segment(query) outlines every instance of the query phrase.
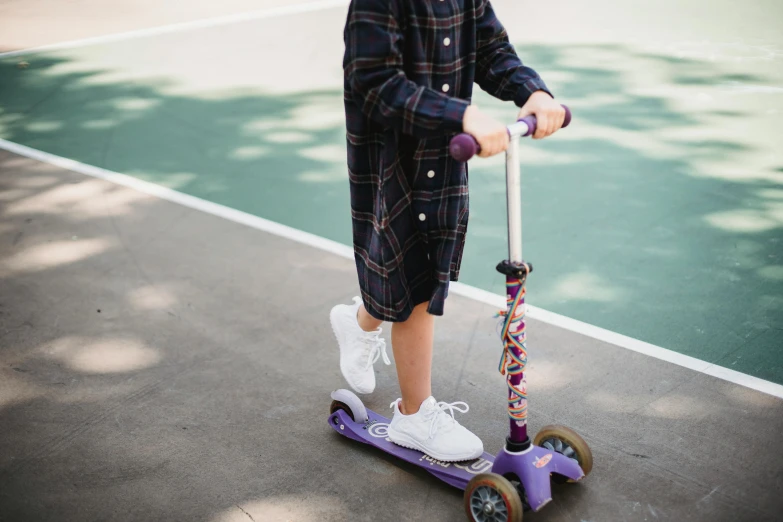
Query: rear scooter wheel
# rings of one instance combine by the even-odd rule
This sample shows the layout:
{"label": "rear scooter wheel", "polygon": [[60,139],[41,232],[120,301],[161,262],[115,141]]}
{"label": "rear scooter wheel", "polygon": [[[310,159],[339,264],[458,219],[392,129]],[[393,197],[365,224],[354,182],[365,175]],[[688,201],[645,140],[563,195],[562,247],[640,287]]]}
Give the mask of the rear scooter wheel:
{"label": "rear scooter wheel", "polygon": [[334,413],[338,410],[343,410],[348,413],[351,418],[354,422],[364,422],[368,420],[368,416],[367,411],[359,397],[349,390],[340,389],[332,392],[331,397],[333,400],[330,406],[330,415]]}
{"label": "rear scooter wheel", "polygon": [[469,482],[465,490],[464,499],[465,510],[468,518],[471,522],[523,522],[523,505],[516,488],[503,476],[492,473],[484,473],[476,476]]}
{"label": "rear scooter wheel", "polygon": [[[577,461],[586,477],[590,473],[593,466],[593,458],[590,448],[581,436],[573,430],[567,427],[560,425],[549,425],[541,429],[534,438],[534,444],[573,459]],[[552,480],[559,484],[572,481],[561,475],[552,473]]]}
{"label": "rear scooter wheel", "polygon": [[332,414],[339,410],[343,410],[350,416],[352,420],[356,420],[353,413],[348,405],[339,401],[332,401],[330,405],[329,413]]}

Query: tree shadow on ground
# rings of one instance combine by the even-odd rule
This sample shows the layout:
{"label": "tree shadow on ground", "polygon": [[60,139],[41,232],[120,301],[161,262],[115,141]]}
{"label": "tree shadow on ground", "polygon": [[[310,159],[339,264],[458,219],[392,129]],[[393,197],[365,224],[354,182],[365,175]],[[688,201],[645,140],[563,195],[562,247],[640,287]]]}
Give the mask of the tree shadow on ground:
{"label": "tree shadow on ground", "polygon": [[[574,49],[528,46],[519,51],[533,66],[553,72],[555,95],[574,106],[574,124],[553,139],[538,143],[522,142],[524,239],[526,255],[537,269],[529,281],[531,303],[552,311],[766,379],[783,383],[783,358],[780,350],[783,328],[783,194],[777,165],[766,162],[775,153],[769,142],[753,143],[743,130],[764,111],[755,107],[728,110],[717,103],[702,107],[691,98],[689,103],[675,97],[684,94],[671,85],[720,85],[730,82],[768,83],[763,73],[722,73],[718,64],[632,52],[620,46],[602,45]],[[472,234],[465,255],[464,280],[501,293],[501,281],[489,268],[488,258],[498,260],[505,256],[504,208],[494,204],[505,192],[502,161],[472,164]],[[654,71],[662,86],[674,92],[661,94],[635,77]],[[605,60],[606,68],[595,67],[588,57],[596,55]],[[481,99],[503,115],[509,111],[487,99]]]}
{"label": "tree shadow on ground", "polygon": [[[246,506],[233,506],[237,499],[258,499],[258,513],[302,509],[301,518],[375,520],[382,516],[360,492],[371,481],[376,492],[413,493],[416,501],[386,513],[388,519],[419,519],[424,505],[430,519],[454,520],[460,513],[458,497],[444,486],[422,487],[421,475],[406,481],[387,460],[376,465],[371,452],[342,451],[323,441],[323,400],[298,400],[303,392],[332,385],[321,370],[334,362],[332,356],[312,350],[324,338],[320,328],[301,328],[288,311],[307,317],[326,305],[304,299],[313,280],[335,287],[356,277],[324,262],[315,269],[302,262],[294,246],[264,251],[259,245],[213,234],[213,219],[158,201],[136,199],[120,188],[106,189],[93,179],[62,178],[55,171],[32,174],[3,188],[0,384],[0,520],[214,520],[244,519]],[[748,144],[725,139],[638,138],[640,133],[699,126],[707,116],[681,113],[663,97],[629,92],[622,73],[574,64],[563,48],[528,48],[526,61],[562,74],[557,96],[580,101],[573,137],[525,146],[530,166],[525,171],[526,250],[537,268],[531,283],[533,302],[567,315],[780,381],[781,364],[771,353],[781,321],[779,185],[764,175],[735,179],[705,175],[700,162],[754,152]],[[130,84],[98,81],[102,72],[63,72],[64,58],[38,56],[29,70],[0,63],[0,137],[136,177],[347,243],[350,235],[339,89],[278,96],[254,92],[189,97],[164,94],[165,80],[149,79]],[[502,174],[496,162],[472,164],[472,217],[464,280],[480,286],[498,289],[492,263],[505,256]],[[604,475],[602,483],[565,492],[541,520],[568,520],[578,505],[598,504],[617,484]],[[743,485],[764,495],[755,507],[727,496],[729,507],[757,520],[774,517],[773,471]],[[233,254],[241,249],[275,280],[239,271],[244,265]],[[606,462],[621,462],[611,441],[595,441]],[[660,424],[661,418],[636,409],[621,420]],[[607,407],[591,412],[597,420],[618,415],[616,401],[603,399]],[[634,520],[640,517],[630,501],[610,512]],[[608,46],[579,52],[603,51],[632,61],[625,49]],[[673,476],[648,468],[646,478],[670,483]],[[231,309],[232,302],[254,302],[264,311]],[[706,486],[685,481],[677,487],[691,494]],[[176,243],[194,221],[200,233]],[[211,260],[207,272],[194,272],[195,261]],[[687,86],[701,81],[690,73],[679,80]],[[741,118],[743,113],[720,111],[719,118]],[[670,509],[669,520],[680,520],[681,512]],[[722,513],[718,504],[704,512]]]}

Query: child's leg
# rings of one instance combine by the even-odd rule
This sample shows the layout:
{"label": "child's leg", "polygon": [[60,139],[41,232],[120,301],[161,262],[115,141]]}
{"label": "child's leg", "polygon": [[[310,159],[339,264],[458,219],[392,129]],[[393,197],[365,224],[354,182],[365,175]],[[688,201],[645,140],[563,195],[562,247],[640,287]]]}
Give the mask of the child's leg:
{"label": "child's leg", "polygon": [[[431,388],[431,369],[434,335],[434,317],[427,312],[428,303],[423,303],[415,307],[408,319],[404,322],[400,322],[392,324],[392,344],[402,396],[401,412],[409,415],[417,412],[422,402],[432,395]],[[359,326],[366,332],[375,331],[383,322],[374,318],[366,310],[364,306],[360,306],[357,317]]]}
{"label": "child's leg", "polygon": [[409,318],[404,322],[394,323],[392,327],[392,344],[402,396],[401,412],[407,416],[416,413],[423,401],[432,395],[431,388],[431,371],[434,336],[434,316],[427,312],[428,303],[423,303],[415,307]]}
{"label": "child's leg", "polygon": [[[407,415],[417,412],[422,402],[432,395],[431,388],[431,369],[434,335],[434,317],[427,312],[428,303],[423,303],[415,307],[408,319],[404,322],[394,323],[392,327],[392,344],[402,396],[402,412]],[[383,322],[372,317],[362,305],[358,311],[358,322],[360,327],[367,332],[376,330]]]}
{"label": "child's leg", "polygon": [[384,322],[375,318],[369,314],[364,306],[360,306],[358,310],[357,318],[359,326],[366,332],[371,332],[377,330],[381,325]]}
{"label": "child's leg", "polygon": [[413,313],[405,322],[394,323],[392,327],[392,342],[402,395],[402,399],[393,403],[394,414],[388,429],[389,440],[404,447],[416,449],[425,453],[436,459],[448,462],[475,459],[483,454],[483,444],[479,438],[461,425],[453,417],[454,411],[467,412],[466,403],[438,403],[431,395],[431,372],[434,331],[434,316],[427,312],[428,302],[415,307]]}

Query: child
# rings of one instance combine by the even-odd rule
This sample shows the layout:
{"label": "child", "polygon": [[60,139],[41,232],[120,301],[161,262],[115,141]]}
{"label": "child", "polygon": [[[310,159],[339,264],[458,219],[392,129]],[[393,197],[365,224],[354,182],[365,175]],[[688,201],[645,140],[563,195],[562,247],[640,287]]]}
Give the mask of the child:
{"label": "child", "polygon": [[439,460],[449,462],[477,458],[484,452],[481,440],[454,420],[454,410],[468,412],[467,404],[436,402],[431,393],[431,368],[435,316],[442,315],[450,281],[457,281],[468,220],[468,187],[467,166],[450,158],[448,151],[449,140],[461,131],[473,135],[481,146],[481,156],[488,157],[506,150],[509,139],[505,126],[470,105],[473,82],[492,95],[521,107],[520,117],[534,113],[538,119],[537,140],[561,128],[565,115],[535,71],[521,64],[488,0],[352,0],[345,28],[344,85],[354,249],[361,295],[352,305],[336,305],[329,316],[339,345],[341,373],[356,393],[371,393],[376,385],[373,365],[380,356],[390,365],[380,327],[383,321],[392,322],[392,342],[402,397],[392,404],[394,413],[387,435],[396,444],[419,450]]}

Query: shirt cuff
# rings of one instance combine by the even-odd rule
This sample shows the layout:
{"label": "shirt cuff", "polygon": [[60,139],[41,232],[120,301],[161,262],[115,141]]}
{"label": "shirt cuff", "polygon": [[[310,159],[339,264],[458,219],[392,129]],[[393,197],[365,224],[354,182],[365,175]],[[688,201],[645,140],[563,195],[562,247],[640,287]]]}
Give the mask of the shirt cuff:
{"label": "shirt cuff", "polygon": [[447,133],[461,133],[463,130],[463,126],[464,114],[470,103],[464,100],[457,98],[449,98],[445,105],[443,121],[444,129]]}
{"label": "shirt cuff", "polygon": [[542,79],[538,78],[531,78],[523,84],[521,88],[518,91],[514,101],[519,108],[523,107],[533,93],[539,91],[543,91],[550,95],[553,99],[554,97]]}

